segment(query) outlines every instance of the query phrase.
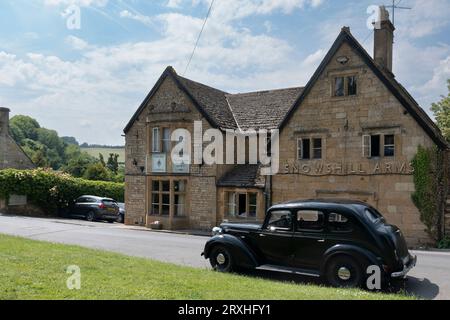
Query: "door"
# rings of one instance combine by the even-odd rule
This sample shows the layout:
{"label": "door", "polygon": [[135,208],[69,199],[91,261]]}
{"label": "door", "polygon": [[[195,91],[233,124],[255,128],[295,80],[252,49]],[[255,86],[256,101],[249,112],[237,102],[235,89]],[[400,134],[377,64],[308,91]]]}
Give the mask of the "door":
{"label": "door", "polygon": [[318,270],[319,267],[325,252],[329,247],[329,243],[325,236],[325,213],[318,210],[299,210],[296,214],[296,218],[294,222],[295,226],[295,231],[293,237],[294,257],[292,263],[292,267]]}
{"label": "door", "polygon": [[292,260],[293,254],[292,240],[293,232],[292,213],[289,211],[273,211],[268,214],[265,223],[261,231],[253,234],[254,247],[264,259],[266,264],[282,266],[289,266],[290,261]]}
{"label": "door", "polygon": [[73,209],[71,213],[73,215],[79,216],[84,214],[84,206],[87,201],[87,198],[82,197],[82,198],[77,199],[74,204]]}

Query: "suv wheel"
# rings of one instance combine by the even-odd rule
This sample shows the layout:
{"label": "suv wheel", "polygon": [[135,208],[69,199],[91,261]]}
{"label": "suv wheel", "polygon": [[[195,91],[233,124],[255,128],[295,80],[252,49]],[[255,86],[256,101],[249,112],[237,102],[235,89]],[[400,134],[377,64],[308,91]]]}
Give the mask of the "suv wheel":
{"label": "suv wheel", "polygon": [[93,222],[95,219],[95,213],[92,211],[91,211],[87,214],[86,219],[88,221]]}
{"label": "suv wheel", "polygon": [[352,258],[347,256],[340,256],[333,259],[328,263],[326,271],[326,281],[334,287],[358,287],[362,285],[363,276],[361,267],[359,263]]}
{"label": "suv wheel", "polygon": [[210,256],[210,261],[211,265],[215,271],[224,272],[232,272],[233,268],[233,259],[228,249],[222,246],[218,246],[213,249],[213,250]]}

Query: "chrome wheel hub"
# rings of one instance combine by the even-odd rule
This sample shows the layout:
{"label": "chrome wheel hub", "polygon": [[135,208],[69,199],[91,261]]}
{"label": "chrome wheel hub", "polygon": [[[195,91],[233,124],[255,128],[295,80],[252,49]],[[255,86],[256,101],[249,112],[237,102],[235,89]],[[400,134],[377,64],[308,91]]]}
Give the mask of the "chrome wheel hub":
{"label": "chrome wheel hub", "polygon": [[338,271],[338,276],[341,280],[346,281],[350,280],[351,276],[351,273],[349,269],[345,267],[341,267]]}
{"label": "chrome wheel hub", "polygon": [[226,263],[226,259],[224,255],[225,254],[220,253],[219,255],[218,253],[216,260],[219,265],[222,265]]}

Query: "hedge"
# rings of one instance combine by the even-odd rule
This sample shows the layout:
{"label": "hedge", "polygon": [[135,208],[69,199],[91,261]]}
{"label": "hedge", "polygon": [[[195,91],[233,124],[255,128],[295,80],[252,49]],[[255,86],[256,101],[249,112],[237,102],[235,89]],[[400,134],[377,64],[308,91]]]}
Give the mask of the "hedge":
{"label": "hedge", "polygon": [[34,204],[50,214],[56,214],[62,209],[67,207],[71,201],[83,195],[94,195],[104,197],[112,198],[120,202],[124,202],[124,184],[120,183],[93,181],[75,178],[68,174],[43,169],[29,170],[23,170],[7,169],[5,170],[0,170],[0,198],[8,199],[11,194],[26,195],[30,203]]}

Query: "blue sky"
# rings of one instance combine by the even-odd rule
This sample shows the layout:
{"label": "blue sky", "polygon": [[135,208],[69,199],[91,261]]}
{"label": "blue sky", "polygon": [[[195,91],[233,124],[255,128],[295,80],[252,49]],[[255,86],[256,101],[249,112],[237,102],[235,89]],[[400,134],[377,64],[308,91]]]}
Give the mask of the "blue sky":
{"label": "blue sky", "polygon": [[[0,5],[0,106],[9,107],[13,114],[26,114],[35,117],[43,126],[57,130],[60,135],[74,136],[81,142],[109,144],[123,144],[122,131],[129,119],[167,65],[173,65],[179,74],[183,74],[211,0],[1,0]],[[352,32],[371,54],[373,49],[373,35],[366,25],[369,17],[366,9],[371,5],[388,4],[390,0],[373,1],[315,0],[216,0],[197,52],[185,76],[233,93],[305,85],[344,25],[351,27]],[[394,52],[394,72],[397,78],[429,113],[429,105],[446,93],[446,79],[450,77],[450,22],[447,16],[450,11],[450,0],[395,0],[403,6],[411,6],[413,10],[396,12],[396,40]],[[68,29],[67,24],[73,13],[67,9],[75,4],[80,10],[81,29]]]}

